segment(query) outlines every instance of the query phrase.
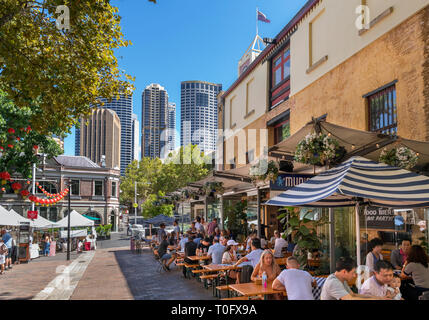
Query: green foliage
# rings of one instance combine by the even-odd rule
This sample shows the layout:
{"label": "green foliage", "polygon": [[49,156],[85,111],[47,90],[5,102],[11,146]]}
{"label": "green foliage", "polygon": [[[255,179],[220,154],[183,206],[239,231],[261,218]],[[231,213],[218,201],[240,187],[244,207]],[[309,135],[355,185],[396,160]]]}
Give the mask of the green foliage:
{"label": "green foliage", "polygon": [[147,218],[151,218],[156,216],[160,214],[165,214],[163,215],[171,216],[173,215],[173,211],[174,205],[172,204],[161,204],[159,200],[163,195],[163,193],[159,192],[158,196],[154,194],[150,194],[143,203],[142,206],[142,213],[143,217]]}
{"label": "green foliage", "polygon": [[300,265],[304,267],[307,263],[307,254],[313,249],[320,249],[321,243],[317,235],[316,228],[329,223],[328,217],[324,216],[318,221],[314,221],[306,218],[313,211],[309,210],[301,220],[300,218],[300,208],[290,207],[284,207],[284,212],[279,215],[278,218],[282,224],[285,224],[284,234],[283,237],[285,238],[292,234],[294,242],[298,245],[300,253],[296,255]]}
{"label": "green foliage", "polygon": [[278,163],[277,162],[272,160],[268,162],[267,159],[262,159],[255,165],[250,167],[249,171],[249,175],[253,182],[255,183],[259,181],[261,181],[265,182],[268,180],[274,182],[277,178],[279,171]]}
{"label": "green foliage", "polygon": [[236,235],[239,234],[243,234],[247,236],[247,201],[241,201],[229,205],[225,205],[224,211],[225,223],[227,230],[228,230]]}
{"label": "green foliage", "polygon": [[[42,113],[41,109],[36,105],[19,108],[13,104],[11,100],[6,97],[5,94],[0,92],[0,147],[4,149],[0,160],[0,172],[6,171],[11,174],[17,172],[26,178],[31,176],[32,164],[34,163],[38,164],[40,160],[35,151],[34,146],[38,146],[38,152],[47,154],[47,159],[62,153],[60,146],[51,138],[32,129],[29,121],[32,117],[41,117]],[[46,124],[49,135],[54,134],[60,135],[60,130],[52,124]],[[11,129],[15,130],[13,134],[7,131]],[[40,123],[44,121],[39,118]]]}
{"label": "green foliage", "polygon": [[189,145],[185,147],[181,147],[179,151],[171,153],[169,158],[163,163],[159,158],[151,159],[147,157],[142,158],[140,162],[134,161],[127,167],[125,176],[122,180],[120,185],[121,191],[120,200],[122,204],[130,204],[134,202],[134,182],[137,181],[137,200],[144,200],[150,195],[158,196],[160,192],[164,194],[175,191],[183,187],[187,186],[188,183],[197,181],[207,176],[210,166],[205,163],[208,159],[202,154],[198,147]]}
{"label": "green foliage", "polygon": [[211,194],[212,193],[216,194],[221,193],[224,191],[223,184],[222,182],[218,182],[214,181],[216,182],[207,182],[203,187],[204,192],[207,196]]}
{"label": "green foliage", "polygon": [[[1,0],[0,11],[0,90],[5,91],[14,104],[21,108],[28,107],[30,101],[37,101],[41,114],[31,114],[29,120],[33,129],[43,134],[48,134],[48,128],[52,123],[66,133],[74,125],[81,116],[89,115],[92,107],[100,104],[99,96],[110,100],[120,94],[130,93],[134,87],[128,82],[135,80],[119,69],[117,60],[113,53],[115,49],[128,46],[131,42],[124,40],[120,25],[121,18],[116,7],[111,6],[110,1],[97,0]],[[70,20],[70,30],[58,30],[56,20],[60,15],[55,12],[58,5],[65,5],[69,8]]]}

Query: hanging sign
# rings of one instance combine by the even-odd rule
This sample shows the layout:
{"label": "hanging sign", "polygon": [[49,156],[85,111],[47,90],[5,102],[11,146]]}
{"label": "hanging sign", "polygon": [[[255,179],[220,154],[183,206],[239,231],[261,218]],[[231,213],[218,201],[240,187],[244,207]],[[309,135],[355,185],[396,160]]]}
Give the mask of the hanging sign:
{"label": "hanging sign", "polygon": [[395,230],[395,213],[393,209],[385,208],[374,207],[366,206],[364,212],[365,222],[367,228],[378,229],[388,229]]}
{"label": "hanging sign", "polygon": [[38,215],[38,211],[37,210],[35,211],[28,210],[27,215],[28,219],[37,219]]}
{"label": "hanging sign", "polygon": [[272,190],[276,190],[285,191],[295,186],[305,182],[313,177],[314,177],[314,175],[292,174],[279,174],[275,182],[270,181],[270,189]]}

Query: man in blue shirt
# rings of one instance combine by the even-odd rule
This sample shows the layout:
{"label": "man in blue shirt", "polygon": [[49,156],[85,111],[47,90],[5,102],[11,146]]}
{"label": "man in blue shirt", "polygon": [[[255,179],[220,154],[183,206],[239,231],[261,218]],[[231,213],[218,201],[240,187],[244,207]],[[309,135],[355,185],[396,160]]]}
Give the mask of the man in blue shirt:
{"label": "man in blue shirt", "polygon": [[12,243],[13,239],[8,230],[2,230],[1,235],[2,233],[2,239],[8,249],[8,255],[6,256],[5,267],[6,271],[8,269],[12,269],[11,263],[12,251]]}
{"label": "man in blue shirt", "polygon": [[213,245],[209,247],[208,254],[208,256],[210,256],[212,260],[212,264],[221,264],[224,251],[225,251],[225,246],[224,246],[219,243],[219,239],[215,237],[213,240]]}

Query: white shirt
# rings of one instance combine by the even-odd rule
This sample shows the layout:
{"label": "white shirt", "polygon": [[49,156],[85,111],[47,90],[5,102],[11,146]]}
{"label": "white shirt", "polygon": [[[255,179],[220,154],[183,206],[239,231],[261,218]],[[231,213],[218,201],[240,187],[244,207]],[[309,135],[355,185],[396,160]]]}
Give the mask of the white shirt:
{"label": "white shirt", "polygon": [[259,263],[261,255],[262,255],[263,251],[262,249],[258,249],[254,250],[248,254],[247,253],[246,257],[249,261],[253,268]]}
{"label": "white shirt", "polygon": [[223,255],[222,260],[222,264],[232,264],[235,260],[235,262],[237,261],[237,257],[235,251],[231,255],[230,252],[224,252]]}
{"label": "white shirt", "polygon": [[267,243],[267,241],[265,239],[261,238],[260,240],[261,244],[261,248],[264,249]]}
{"label": "white shirt", "polygon": [[277,279],[285,286],[287,294],[288,300],[315,300],[312,292],[312,285],[313,279],[311,275],[307,272],[302,270],[296,269],[286,269],[281,272]]}
{"label": "white shirt", "polygon": [[386,296],[387,290],[387,284],[381,285],[378,283],[374,275],[365,281],[361,287],[359,291],[359,294],[376,296],[378,297],[382,297]]}
{"label": "white shirt", "polygon": [[188,239],[189,238],[185,237],[181,239],[179,243],[181,248],[180,252],[184,252],[185,250],[185,245],[188,241]]}
{"label": "white shirt", "polygon": [[274,257],[283,257],[282,250],[283,247],[287,247],[288,245],[288,243],[282,238],[278,238],[275,240],[274,249]]}

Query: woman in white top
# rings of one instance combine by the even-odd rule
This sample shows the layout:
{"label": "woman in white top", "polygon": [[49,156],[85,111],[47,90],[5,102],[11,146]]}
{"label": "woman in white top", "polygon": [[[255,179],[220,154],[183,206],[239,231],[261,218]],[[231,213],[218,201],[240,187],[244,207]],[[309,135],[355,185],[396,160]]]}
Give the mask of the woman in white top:
{"label": "woman in white top", "polygon": [[366,257],[366,266],[368,266],[370,273],[371,277],[374,273],[374,267],[376,262],[380,260],[383,260],[383,257],[381,253],[383,244],[382,240],[378,238],[373,238],[369,243],[369,250],[370,250]]}
{"label": "woman in white top", "polygon": [[[227,243],[227,248],[226,248],[222,258],[222,264],[231,264],[231,265],[238,261],[237,255],[236,254],[236,250],[238,243],[237,243],[233,240],[229,240]],[[228,275],[231,278],[236,280],[238,275],[239,274],[235,271],[230,271]]]}

